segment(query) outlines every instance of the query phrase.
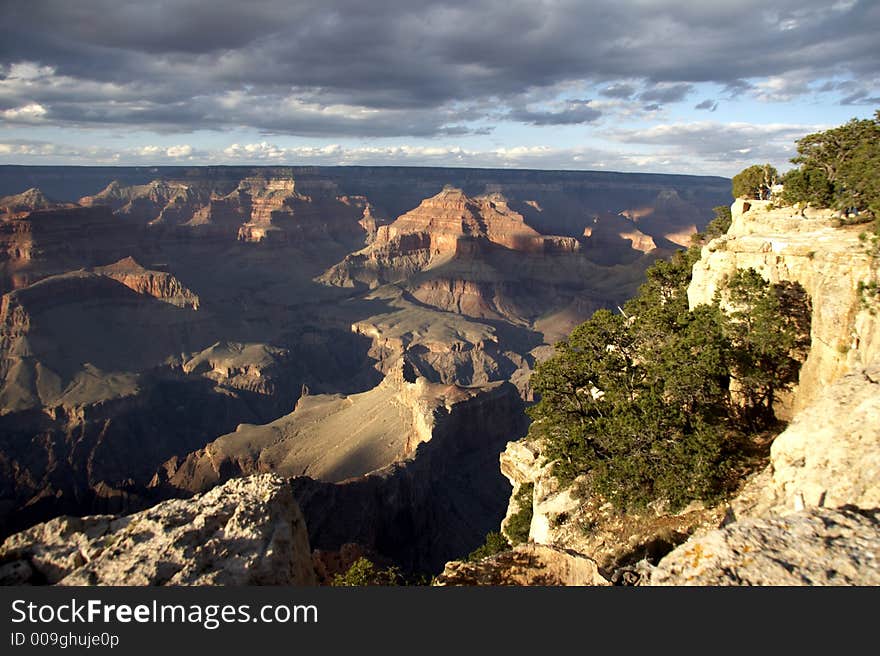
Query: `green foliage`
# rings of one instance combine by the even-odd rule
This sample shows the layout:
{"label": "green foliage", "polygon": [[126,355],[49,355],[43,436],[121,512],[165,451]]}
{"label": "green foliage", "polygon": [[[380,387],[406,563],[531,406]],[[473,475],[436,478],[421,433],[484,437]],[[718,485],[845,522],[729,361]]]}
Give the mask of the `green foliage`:
{"label": "green foliage", "polygon": [[509,550],[511,546],[506,537],[500,532],[494,531],[487,534],[485,543],[469,554],[466,561],[474,562],[493,555]]}
{"label": "green foliage", "polygon": [[805,166],[788,171],[782,178],[783,190],[782,197],[783,201],[789,204],[802,203],[808,203],[817,207],[828,207],[832,205],[834,196],[833,191],[833,186],[829,181],[824,171],[813,166]]}
{"label": "green foliage", "polygon": [[707,240],[712,240],[727,233],[732,221],[731,207],[725,205],[714,207],[713,209],[715,216],[708,224],[705,232]]}
{"label": "green foliage", "polygon": [[[557,346],[555,356],[539,364],[530,382],[541,398],[528,412],[533,419],[529,434],[543,442],[545,455],[554,463],[554,473],[565,484],[586,473],[589,487],[622,509],[642,506],[661,497],[677,508],[695,499],[714,500],[724,495],[736,481],[733,472],[741,470],[743,429],[759,430],[771,423],[773,399],[794,380],[809,330],[809,309],[802,291],[793,286],[758,284],[753,271],[734,278],[729,294],[734,312],[728,317],[717,302],[688,310],[686,292],[697,249],[678,252],[669,262],[659,261],[651,268],[637,296],[625,305],[622,315],[600,310]],[[730,380],[735,375],[742,390],[743,408],[731,397]]]}
{"label": "green foliage", "polygon": [[753,165],[745,169],[732,178],[732,194],[734,198],[759,199],[769,199],[771,190],[778,180],[778,171],[768,163],[761,165]]}
{"label": "green foliage", "polygon": [[723,205],[713,208],[715,217],[708,223],[705,232],[697,232],[691,235],[691,243],[694,245],[701,245],[719,237],[727,233],[732,221],[732,215],[730,206]]}
{"label": "green foliage", "polygon": [[335,575],[331,582],[331,586],[344,587],[385,586],[393,586],[405,584],[403,576],[397,567],[379,568],[371,561],[364,557],[357,559],[345,573]]}
{"label": "green foliage", "polygon": [[806,136],[797,142],[798,156],[790,160],[799,167],[787,173],[783,182],[785,186],[783,197],[787,202],[808,202],[820,207],[831,207],[847,213],[863,213],[869,217],[880,217],[880,110],[873,119],[852,120],[841,126]]}
{"label": "green foliage", "polygon": [[521,484],[515,499],[515,501],[518,507],[518,511],[509,518],[504,528],[513,545],[523,543],[528,541],[533,511],[532,499],[533,495],[534,485],[530,483]]}
{"label": "green foliage", "polygon": [[773,405],[781,391],[791,388],[797,381],[798,371],[809,347],[810,314],[809,299],[800,284],[786,282],[771,286],[753,269],[738,271],[728,283],[726,291],[727,301],[731,306],[723,331],[730,342],[730,368],[742,396],[740,408],[741,418],[751,430],[761,430],[772,425],[775,420]]}
{"label": "green foliage", "polygon": [[860,297],[860,306],[868,310],[872,316],[877,315],[877,306],[880,301],[880,284],[874,280],[866,282],[862,281],[858,282],[858,290]]}
{"label": "green foliage", "polygon": [[[871,275],[869,279],[865,281],[859,281],[858,286],[860,301],[860,306],[864,309],[868,310],[871,315],[875,317],[880,307],[880,282],[878,282],[877,265],[878,258],[880,258],[880,234],[863,232],[858,237],[860,241],[865,247],[864,251],[871,259]],[[878,221],[878,227],[880,227],[880,221]]]}

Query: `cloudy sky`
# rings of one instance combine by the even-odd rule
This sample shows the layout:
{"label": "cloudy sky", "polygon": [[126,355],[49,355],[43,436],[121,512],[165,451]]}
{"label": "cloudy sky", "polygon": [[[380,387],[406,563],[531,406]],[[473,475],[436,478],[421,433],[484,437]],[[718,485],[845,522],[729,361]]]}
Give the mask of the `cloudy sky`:
{"label": "cloudy sky", "polygon": [[731,0],[717,3],[704,0],[319,0],[4,0],[0,6],[0,164],[381,164],[620,170],[731,175],[749,163],[770,161],[784,169],[797,137],[853,119],[872,116],[880,103],[880,3],[876,0]]}

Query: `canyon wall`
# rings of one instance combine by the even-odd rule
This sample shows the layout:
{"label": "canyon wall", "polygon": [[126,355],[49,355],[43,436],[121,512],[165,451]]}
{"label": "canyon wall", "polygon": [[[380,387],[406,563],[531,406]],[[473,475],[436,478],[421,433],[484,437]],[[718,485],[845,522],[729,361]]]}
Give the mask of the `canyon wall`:
{"label": "canyon wall", "polygon": [[810,296],[812,307],[811,340],[809,355],[802,367],[793,410],[801,410],[820,398],[824,389],[851,368],[872,363],[880,354],[880,319],[865,302],[860,286],[877,281],[877,262],[864,226],[838,226],[832,211],[808,209],[803,213],[791,207],[774,209],[769,201],[740,201],[732,205],[732,223],[727,233],[704,246],[700,261],[693,267],[693,279],[688,291],[690,306],[712,302],[714,294],[737,269],[753,268],[771,283],[786,281],[799,283]]}
{"label": "canyon wall", "polygon": [[615,307],[633,293],[650,263],[703,223],[728,191],[724,179],[603,173],[347,167],[89,168],[0,167],[0,193],[12,193],[0,207],[0,536],[61,514],[133,513],[170,496],[200,493],[233,477],[273,471],[297,479],[315,545],[327,555],[364,548],[413,569],[437,571],[444,561],[476,547],[502,517],[510,487],[495,466],[505,441],[524,432],[523,403],[531,398],[528,375],[553,342],[599,307]]}

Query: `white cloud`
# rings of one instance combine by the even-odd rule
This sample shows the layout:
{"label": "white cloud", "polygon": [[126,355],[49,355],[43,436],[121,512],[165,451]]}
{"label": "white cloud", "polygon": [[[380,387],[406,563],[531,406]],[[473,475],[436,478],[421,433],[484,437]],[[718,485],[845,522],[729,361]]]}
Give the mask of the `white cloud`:
{"label": "white cloud", "polygon": [[624,129],[610,131],[606,134],[611,139],[638,149],[651,152],[652,157],[665,166],[664,156],[669,161],[669,171],[696,172],[703,170],[729,175],[733,175],[747,165],[759,162],[769,162],[782,169],[789,169],[795,141],[806,134],[827,129],[827,125],[730,123],[699,121],[698,122],[663,124],[640,130]]}
{"label": "white cloud", "polygon": [[141,157],[155,159],[169,158],[173,159],[191,158],[195,151],[191,145],[185,144],[165,147],[166,146],[148,145],[130,151]]}
{"label": "white cloud", "polygon": [[39,142],[9,142],[5,143],[0,143],[0,154],[5,155],[42,158],[54,156],[62,154],[62,150],[54,144]]}
{"label": "white cloud", "polygon": [[187,144],[182,145],[176,145],[168,147],[165,152],[168,157],[173,158],[181,158],[190,157],[193,153],[193,147]]}
{"label": "white cloud", "polygon": [[21,61],[10,64],[6,73],[8,78],[22,80],[35,80],[40,78],[53,76],[56,69],[50,66],[43,66],[36,62],[28,61]]}
{"label": "white cloud", "polygon": [[825,129],[826,125],[728,123],[708,121],[687,123],[669,123],[642,129],[609,129],[604,132],[605,144],[554,146],[543,144],[475,148],[453,142],[392,145],[368,144],[345,145],[333,142],[304,145],[278,143],[269,139],[246,143],[238,142],[212,149],[198,149],[189,144],[165,145],[148,145],[126,148],[86,145],[78,146],[8,139],[0,147],[0,154],[6,163],[60,163],[171,164],[184,160],[195,165],[356,165],[455,166],[501,168],[588,170],[592,169],[718,175],[732,175],[751,163],[768,161],[781,169],[788,168],[794,142],[805,134]]}
{"label": "white cloud", "polygon": [[806,75],[789,73],[785,76],[771,76],[753,83],[752,94],[760,100],[770,102],[788,102],[810,92],[810,80]]}
{"label": "white cloud", "polygon": [[3,119],[14,122],[23,122],[27,123],[38,122],[45,117],[48,111],[44,106],[38,103],[31,103],[22,106],[5,110],[2,113]]}
{"label": "white cloud", "polygon": [[236,160],[246,159],[251,160],[274,159],[285,157],[287,150],[264,141],[259,143],[242,144],[234,143],[229,146],[222,151],[224,155],[228,158]]}

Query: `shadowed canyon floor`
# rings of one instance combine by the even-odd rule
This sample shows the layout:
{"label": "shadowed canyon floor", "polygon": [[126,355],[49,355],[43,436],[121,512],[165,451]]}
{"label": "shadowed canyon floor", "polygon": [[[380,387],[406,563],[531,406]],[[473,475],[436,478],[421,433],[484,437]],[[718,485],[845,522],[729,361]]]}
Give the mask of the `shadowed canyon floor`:
{"label": "shadowed canyon floor", "polygon": [[599,307],[615,307],[633,294],[650,262],[669,253],[711,217],[711,208],[725,202],[730,183],[720,178],[600,173],[384,168],[114,168],[0,167],[0,237],[0,536],[64,513],[134,512],[168,497],[198,493],[243,474],[274,473],[291,478],[314,547],[330,552],[354,542],[414,570],[439,571],[444,562],[474,549],[504,516],[510,487],[496,465],[506,442],[524,435],[529,371],[554,343]]}

